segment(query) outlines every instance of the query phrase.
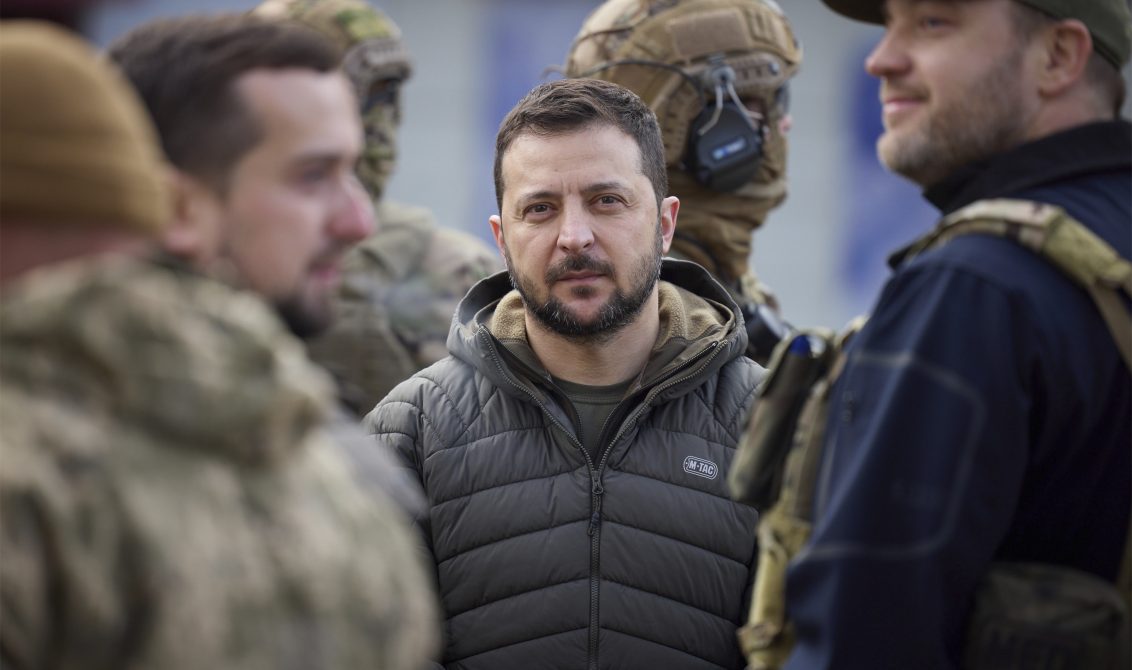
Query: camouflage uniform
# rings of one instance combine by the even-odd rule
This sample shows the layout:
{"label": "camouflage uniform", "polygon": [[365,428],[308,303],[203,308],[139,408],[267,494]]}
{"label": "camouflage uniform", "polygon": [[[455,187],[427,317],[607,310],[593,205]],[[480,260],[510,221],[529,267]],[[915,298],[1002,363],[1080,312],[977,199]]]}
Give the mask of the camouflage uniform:
{"label": "camouflage uniform", "polygon": [[0,305],[0,463],[0,657],[7,668],[245,668],[420,668],[437,646],[436,608],[411,530],[386,496],[360,486],[323,429],[331,403],[328,379],[308,363],[302,350],[265,306],[210,281],[140,261],[82,261],[31,275],[5,293]]}
{"label": "camouflage uniform", "polygon": [[310,343],[311,355],[338,379],[343,400],[359,414],[367,412],[401,381],[447,355],[446,339],[457,304],[474,283],[499,269],[499,257],[478,240],[464,233],[435,226],[427,210],[381,201],[377,211],[381,226],[374,234],[357,245],[345,259],[335,321],[325,333]]}
{"label": "camouflage uniform", "polygon": [[[772,295],[757,280],[750,267],[751,237],[770,211],[782,203],[786,196],[786,138],[778,126],[785,114],[786,86],[801,64],[802,51],[785,16],[774,2],[767,0],[609,0],[593,11],[581,28],[566,59],[565,72],[570,77],[590,76],[620,84],[640,95],[658,116],[665,144],[670,192],[681,200],[678,226],[670,255],[699,263],[728,288],[740,304],[748,300],[776,306]],[[705,108],[705,97],[714,97],[712,90],[696,91],[674,68],[695,79],[704,75],[713,57],[735,70],[734,89],[747,108],[760,114],[765,122],[762,157],[752,180],[727,193],[710,189],[694,179],[685,161],[691,123]],[[638,62],[616,64],[629,59]]]}
{"label": "camouflage uniform", "polygon": [[401,117],[399,87],[411,75],[411,64],[398,27],[387,17],[361,0],[266,0],[253,11],[261,16],[295,19],[324,33],[345,49],[344,66],[358,93],[366,136],[366,148],[357,173],[375,200],[378,230],[349,253],[343,265],[343,284],[336,303],[336,320],[329,330],[310,344],[311,355],[338,379],[344,401],[359,414],[367,412],[398,383],[447,354],[445,343],[456,304],[475,282],[503,268],[498,253],[479,238],[463,232],[438,227],[429,211],[382,199],[396,162],[396,136]]}

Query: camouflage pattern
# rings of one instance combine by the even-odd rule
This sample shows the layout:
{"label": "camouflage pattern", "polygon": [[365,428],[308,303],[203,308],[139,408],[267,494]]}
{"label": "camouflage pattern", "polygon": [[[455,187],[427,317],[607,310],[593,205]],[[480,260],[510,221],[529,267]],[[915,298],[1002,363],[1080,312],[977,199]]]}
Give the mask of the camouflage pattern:
{"label": "camouflage pattern", "polygon": [[253,10],[254,14],[270,18],[296,20],[324,34],[343,50],[343,68],[354,85],[360,104],[366,139],[365,150],[358,164],[358,176],[375,199],[380,199],[395,168],[397,152],[396,138],[401,119],[400,86],[411,76],[411,61],[397,25],[383,13],[361,0],[267,0]]}
{"label": "camouflage pattern", "polygon": [[438,647],[437,610],[411,529],[386,495],[360,485],[325,430],[332,401],[329,380],[308,362],[301,347],[262,303],[210,281],[140,261],[82,261],[31,275],[5,292],[0,304],[0,554],[0,664],[10,668],[312,669],[325,668],[420,668]]}
{"label": "camouflage pattern", "polygon": [[[682,204],[671,255],[703,264],[737,299],[775,305],[772,297],[749,269],[752,234],[786,197],[786,138],[778,126],[787,113],[785,88],[800,66],[803,53],[783,12],[770,0],[608,0],[591,13],[576,37],[563,67],[567,76],[590,76],[617,83],[637,93],[656,112],[665,143],[670,193],[679,197]],[[766,122],[765,144],[759,168],[751,182],[731,193],[723,193],[701,186],[686,169],[684,158],[691,122],[704,108],[703,92],[688,86],[685,78],[663,66],[677,67],[693,78],[701,77],[715,56],[736,70],[735,90],[746,105]],[[659,63],[661,67],[637,64],[609,65],[628,58]]]}
{"label": "camouflage pattern", "polygon": [[330,371],[340,383],[342,397],[359,414],[367,413],[397,384],[447,355],[446,340],[457,303],[477,281],[502,269],[500,256],[485,243],[469,234],[437,227],[427,210],[386,202],[377,204],[378,231],[350,251],[343,264],[343,283],[335,304],[336,320],[329,330],[309,344],[312,357]]}

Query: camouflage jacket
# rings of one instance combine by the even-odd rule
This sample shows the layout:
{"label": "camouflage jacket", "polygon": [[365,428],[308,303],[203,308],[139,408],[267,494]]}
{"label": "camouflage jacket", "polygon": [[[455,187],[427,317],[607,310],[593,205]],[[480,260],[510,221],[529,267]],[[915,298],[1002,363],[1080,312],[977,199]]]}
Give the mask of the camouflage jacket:
{"label": "camouflage jacket", "polygon": [[0,630],[0,664],[7,668],[159,669],[419,668],[437,645],[436,606],[406,521],[381,492],[361,487],[325,430],[330,404],[330,384],[265,306],[208,280],[135,261],[86,261],[31,276],[4,294],[0,307]]}
{"label": "camouflage jacket", "polygon": [[477,281],[503,268],[497,252],[478,238],[463,232],[436,226],[430,213],[424,209],[383,201],[377,205],[378,230],[351,250],[343,265],[343,283],[336,302],[336,321],[329,331],[310,343],[311,356],[330,371],[339,382],[343,401],[360,416],[370,410],[397,384],[447,355],[446,341],[457,303]]}

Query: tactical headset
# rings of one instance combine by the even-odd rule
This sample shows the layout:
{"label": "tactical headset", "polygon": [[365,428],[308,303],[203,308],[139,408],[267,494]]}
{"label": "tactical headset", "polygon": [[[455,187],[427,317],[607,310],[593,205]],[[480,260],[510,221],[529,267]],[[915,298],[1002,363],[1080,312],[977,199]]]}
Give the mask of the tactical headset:
{"label": "tactical headset", "polygon": [[[768,130],[765,119],[760,113],[757,123],[739,98],[734,86],[735,70],[718,54],[708,59],[708,67],[697,79],[678,67],[664,62],[639,59],[625,59],[608,62],[579,74],[583,78],[620,65],[637,65],[660,68],[677,72],[689,86],[693,88],[703,101],[703,109],[690,123],[687,144],[683,160],[686,168],[700,184],[719,192],[734,191],[753,179],[758,170]],[[714,90],[714,100],[704,95],[707,90]]]}

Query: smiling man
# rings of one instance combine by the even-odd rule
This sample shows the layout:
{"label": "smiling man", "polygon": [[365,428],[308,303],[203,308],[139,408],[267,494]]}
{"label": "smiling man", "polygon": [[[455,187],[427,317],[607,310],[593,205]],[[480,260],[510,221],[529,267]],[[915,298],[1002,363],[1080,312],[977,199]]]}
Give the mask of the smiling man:
{"label": "smiling man", "polygon": [[444,661],[448,668],[743,668],[735,636],[755,554],[754,509],[728,501],[724,477],[762,369],[744,356],[746,337],[738,307],[720,285],[696,264],[661,259],[671,243],[680,203],[667,193],[663,146],[655,116],[633,92],[604,81],[571,79],[537,86],[508,114],[496,138],[495,181],[500,212],[489,223],[509,269],[477,285],[463,300],[448,340],[450,356],[402,383],[366,419],[380,444],[397,450],[424,484],[430,507],[424,530],[435,560],[448,631]]}
{"label": "smiling man", "polygon": [[[884,24],[886,32],[864,65],[881,83],[884,131],[878,142],[878,156],[888,168],[920,185],[946,218],[928,236],[892,257],[894,271],[864,329],[854,339],[831,395],[812,541],[789,570],[785,593],[799,643],[786,668],[918,668],[1125,667],[1128,585],[1113,586],[1127,561],[1132,482],[1132,331],[1127,310],[1132,271],[1132,126],[1117,117],[1126,91],[1120,73],[1132,48],[1127,0],[824,0],[833,10],[855,19]],[[958,234],[967,224],[982,234]]]}

